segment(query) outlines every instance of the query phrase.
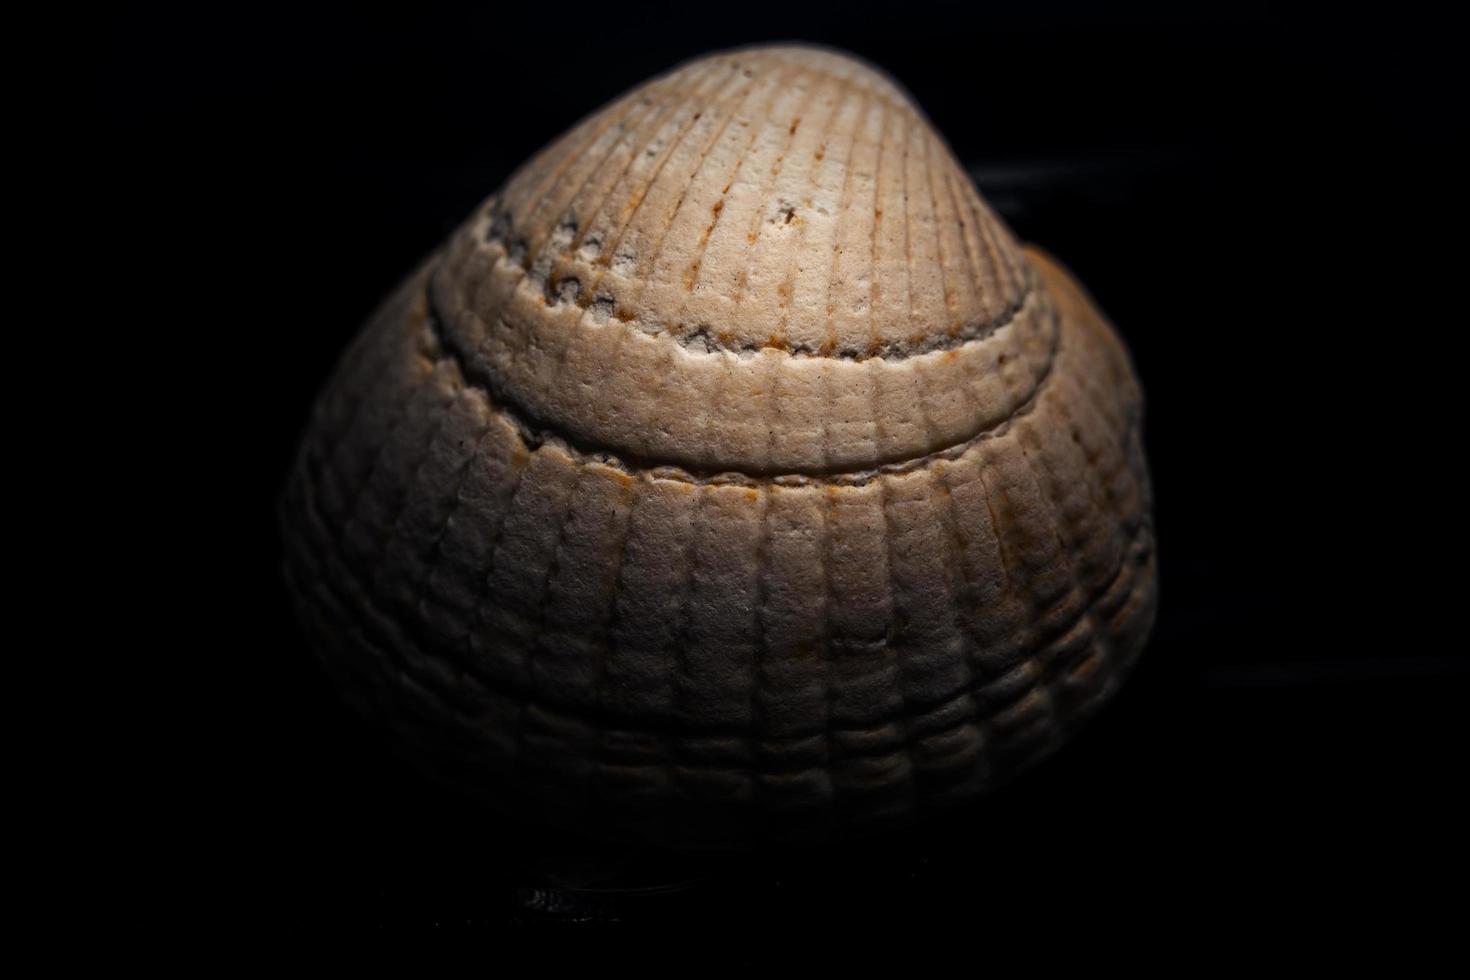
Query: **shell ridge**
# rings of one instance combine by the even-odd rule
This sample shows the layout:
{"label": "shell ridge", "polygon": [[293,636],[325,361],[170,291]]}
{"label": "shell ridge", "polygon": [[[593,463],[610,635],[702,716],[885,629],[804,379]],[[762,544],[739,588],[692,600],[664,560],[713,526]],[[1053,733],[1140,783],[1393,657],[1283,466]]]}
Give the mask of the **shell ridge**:
{"label": "shell ridge", "polygon": [[898,200],[903,206],[898,209],[902,223],[903,261],[900,266],[903,277],[903,327],[900,335],[904,337],[912,336],[914,332],[913,284],[911,226],[911,215],[909,207],[909,168],[911,119],[904,118],[901,143],[902,147],[898,168],[899,182]]}
{"label": "shell ridge", "polygon": [[991,229],[980,212],[977,194],[965,194],[976,236],[984,249],[991,272],[991,281],[995,286],[998,301],[1004,304],[1006,295],[1010,292],[1010,282],[998,252],[998,247]]}
{"label": "shell ridge", "polygon": [[870,234],[869,299],[868,313],[869,331],[868,353],[872,355],[882,350],[883,346],[878,325],[878,306],[880,285],[879,276],[879,238],[882,227],[883,158],[887,143],[886,137],[891,114],[885,109],[881,116],[873,181],[874,186],[873,201],[874,219]]}
{"label": "shell ridge", "polygon": [[[396,366],[392,345],[375,343],[376,336],[370,329],[362,332],[354,343],[355,351],[348,353],[334,375],[345,383],[332,389],[334,394],[344,389],[355,394],[343,418],[326,432],[331,438],[310,441],[304,459],[315,471],[324,484],[334,484],[340,481],[339,464],[341,455],[350,441],[348,437],[372,399],[368,396]],[[419,293],[415,288],[425,273],[421,268],[392,294],[383,311],[371,323],[381,323],[393,316],[402,306],[411,305]]]}
{"label": "shell ridge", "polygon": [[538,689],[535,667],[538,656],[554,634],[547,627],[547,613],[552,599],[553,585],[567,545],[574,503],[578,491],[589,474],[589,467],[578,467],[567,489],[562,503],[550,559],[542,580],[531,621],[533,625],[533,637],[527,648],[519,672],[525,679],[526,690],[520,699],[513,727],[514,748],[512,754],[517,773],[522,774],[525,769],[528,719],[534,705],[531,692]]}
{"label": "shell ridge", "polygon": [[853,124],[847,128],[851,130],[847,140],[847,149],[841,165],[842,180],[831,215],[831,250],[827,257],[824,296],[824,305],[821,311],[823,326],[820,353],[830,355],[842,347],[841,338],[835,317],[836,307],[834,288],[840,285],[846,290],[850,288],[847,279],[847,271],[841,268],[852,233],[850,229],[860,210],[854,206],[854,175],[856,170],[859,150],[863,148],[865,124],[875,102],[870,93],[863,91],[852,114]]}
{"label": "shell ridge", "polygon": [[[554,139],[543,151],[545,160],[534,157],[509,180],[501,195],[508,223],[516,212],[520,212],[521,235],[527,240],[527,253],[532,263],[537,262],[552,237],[553,227],[543,220],[531,221],[530,217],[544,214],[549,196],[567,170],[577,164],[601,134],[626,123],[634,112],[649,105],[647,91],[655,86],[650,84],[614,103],[584,118],[568,135]],[[588,134],[575,152],[565,143],[573,137],[583,135],[584,127]],[[521,194],[521,183],[540,173],[533,190]],[[541,173],[547,160],[557,161],[549,173]],[[660,111],[669,105],[667,100],[659,99]],[[601,128],[592,124],[602,122]]]}
{"label": "shell ridge", "polygon": [[[1045,505],[1040,511],[1045,514],[1051,537],[1056,543],[1059,563],[1064,566],[1067,583],[1066,592],[1052,604],[1053,609],[1066,607],[1078,596],[1080,583],[1074,552],[1065,540],[1057,517],[1059,505],[1048,479],[1044,479],[1038,472],[1037,465],[1026,445],[1027,440],[1018,436],[1015,443],[1028,478]],[[1053,651],[1049,657],[1042,650],[1034,660],[1040,672],[1036,688],[1037,694],[1048,714],[1056,714],[1055,697],[1051,689],[1056,680],[1056,670],[1061,651]],[[1090,608],[1084,603],[1078,624],[1085,625],[1089,632],[1093,632]],[[1047,623],[1049,616],[1044,613],[1037,621],[1043,625]],[[1064,638],[1071,632],[1070,628],[1058,634]]]}
{"label": "shell ridge", "polygon": [[822,493],[821,554],[821,607],[817,619],[819,626],[817,646],[819,651],[823,690],[823,713],[821,729],[822,748],[821,761],[826,783],[834,800],[841,797],[841,788],[834,776],[832,761],[833,757],[835,692],[833,683],[834,643],[832,624],[832,612],[835,601],[832,571],[834,536],[833,529],[834,495],[829,489]]}
{"label": "shell ridge", "polygon": [[646,290],[656,269],[669,235],[688,197],[688,191],[695,183],[709,161],[710,155],[732,122],[737,118],[745,107],[751,95],[759,87],[753,79],[745,87],[715,131],[707,140],[689,175],[682,183],[679,195],[672,208],[651,251],[640,263],[641,282],[640,295]]}
{"label": "shell ridge", "polygon": [[[688,99],[681,103],[677,100],[669,100],[661,105],[658,113],[649,121],[653,124],[645,142],[639,143],[636,137],[632,142],[637,147],[624,164],[616,180],[610,184],[593,218],[589,219],[588,227],[589,231],[603,214],[608,213],[617,199],[617,192],[632,179],[635,167],[648,152],[648,148],[679,109],[688,105]],[[641,195],[638,202],[627,214],[609,220],[611,234],[604,233],[598,258],[594,263],[596,275],[589,290],[595,294],[606,275],[642,200]],[[692,90],[697,95],[703,95],[708,77]],[[664,152],[672,152],[673,140]]]}
{"label": "shell ridge", "polygon": [[[637,278],[639,297],[652,281],[665,242],[686,197],[691,180],[700,172],[723,129],[755,87],[754,82],[748,82],[733,99],[726,94],[726,88],[720,88],[704,103],[686,99],[686,108],[700,107],[689,118],[683,130],[653,171],[643,182],[633,212],[630,216],[619,242],[635,229],[639,229],[639,237],[649,237],[649,242],[642,249],[636,246],[630,260],[634,266],[629,273]],[[736,104],[730,108],[724,123],[714,135],[706,137],[693,162],[694,173],[678,182],[679,191],[671,206],[661,214],[646,209],[651,198],[664,189],[660,179],[666,169],[676,160],[681,159],[686,146],[694,135],[698,125],[706,116],[722,111],[733,100]],[[733,71],[725,86],[739,85],[740,73]],[[657,229],[653,234],[646,236],[645,225]]]}
{"label": "shell ridge", "polygon": [[[933,385],[925,383],[926,379],[923,374],[925,361],[915,363],[915,404],[920,414],[928,439],[932,443],[943,442],[943,435],[936,423],[930,401],[934,396]],[[937,267],[948,314],[952,302],[943,262],[942,251],[938,249],[937,222],[933,220],[931,215],[932,230],[935,236]],[[924,151],[924,164],[918,168],[919,176],[923,177],[928,198],[932,208],[933,188],[929,180],[929,152],[931,140],[923,138],[920,132],[920,141]],[[912,288],[910,294],[910,310],[912,319]]]}
{"label": "shell ridge", "polygon": [[[607,126],[603,133],[617,131],[617,138],[611,140],[604,154],[588,171],[575,190],[558,209],[557,222],[559,228],[564,229],[570,224],[572,228],[569,240],[564,248],[558,248],[558,254],[550,257],[546,288],[549,293],[555,291],[555,268],[558,261],[569,252],[575,252],[585,238],[593,223],[592,219],[577,220],[575,214],[569,213],[592,180],[599,176],[606,164],[631,135],[636,137],[636,129],[626,128],[633,120],[640,126],[649,115],[656,119],[665,106],[661,101],[655,111],[652,103],[633,99],[624,113],[616,118],[616,124]],[[545,256],[546,249],[553,246],[557,236],[547,235],[532,255],[528,248],[526,260],[528,271],[539,266]],[[528,220],[523,223],[532,228],[540,226],[543,222]],[[592,211],[593,219],[597,212]]]}
{"label": "shell ridge", "polygon": [[[752,267],[759,242],[761,227],[766,205],[770,200],[783,169],[785,160],[794,145],[797,126],[793,124],[779,153],[762,179],[762,184],[757,196],[757,205],[752,212],[747,238],[751,245],[747,252],[742,270],[737,278],[732,298],[733,307],[739,308],[745,301]],[[799,79],[808,81],[808,86],[802,90],[801,101],[796,105],[797,121],[806,114],[812,101],[829,81],[823,79],[820,83],[812,82],[813,72],[802,70],[793,75],[792,86]]]}
{"label": "shell ridge", "polygon": [[[978,286],[984,281],[980,267],[980,260],[972,241],[972,229],[973,217],[969,223],[960,217],[961,232],[959,236],[966,260],[966,266],[972,291],[978,291]],[[944,178],[943,182],[950,202],[950,211],[957,215],[963,215],[960,196],[956,191],[954,174],[952,169]],[[990,305],[982,300],[981,305],[983,309]]]}
{"label": "shell ridge", "polygon": [[[759,757],[761,734],[766,727],[762,707],[766,664],[770,651],[768,619],[769,587],[767,581],[771,544],[771,509],[776,487],[772,485],[760,489],[759,528],[756,536],[753,608],[755,649],[752,663],[748,709],[749,727],[747,737],[752,764]],[[763,787],[761,780],[755,779],[753,789],[756,799],[761,800]]]}
{"label": "shell ridge", "polygon": [[[677,606],[672,616],[673,628],[669,634],[669,641],[662,652],[671,659],[673,667],[671,679],[673,698],[670,718],[692,723],[695,719],[688,710],[688,654],[691,625],[691,603],[699,561],[699,549],[695,547],[699,517],[707,498],[707,487],[693,487],[693,498],[689,514],[689,528],[684,538]],[[681,738],[671,737],[663,766],[676,786],[683,790],[680,780],[680,769],[697,767],[697,760],[687,758]]]}
{"label": "shell ridge", "polygon": [[[620,113],[604,113],[601,126],[594,128],[585,142],[574,152],[566,148],[557,167],[529,198],[533,202],[526,210],[526,218],[522,223],[524,228],[534,230],[551,227],[543,218],[549,210],[553,193],[561,183],[566,173],[584,160],[587,154],[605,134],[621,127],[632,117],[647,106],[639,100],[630,98]],[[528,243],[527,253],[531,268],[539,264],[546,249],[555,239],[555,234],[546,234],[533,244]],[[552,215],[558,227],[562,224],[560,215]]]}
{"label": "shell ridge", "polygon": [[466,383],[482,392],[497,410],[515,419],[515,424],[528,444],[537,445],[550,440],[560,441],[580,455],[605,460],[618,460],[618,465],[628,471],[666,469],[678,470],[688,474],[690,483],[708,482],[722,474],[779,479],[827,477],[831,481],[853,486],[879,472],[902,471],[923,465],[930,460],[964,452],[975,443],[1006,430],[1015,419],[1033,409],[1052,377],[1059,330],[1054,328],[1051,352],[1039,377],[1034,381],[1031,391],[1008,417],[988,428],[983,426],[968,437],[908,459],[889,461],[852,470],[799,471],[772,474],[759,469],[744,470],[730,466],[704,467],[683,465],[659,458],[598,446],[530,410],[509,396],[492,372],[470,361],[451,340],[431,296],[428,321],[437,351],[454,362]]}
{"label": "shell ridge", "polygon": [[478,461],[494,425],[494,413],[487,412],[482,426],[471,449],[458,468],[454,478],[450,498],[451,502],[439,529],[427,551],[427,558],[424,571],[413,587],[419,598],[415,606],[416,613],[422,616],[424,612],[424,596],[432,587],[433,578],[443,560],[443,542],[453,525],[454,519],[462,505],[465,484],[474,464]]}
{"label": "shell ridge", "polygon": [[[381,538],[378,550],[379,563],[383,565],[395,540],[401,533],[401,523],[418,493],[425,470],[433,458],[435,449],[452,415],[448,408],[459,398],[459,392],[455,392],[443,401],[443,405],[433,412],[435,419],[425,440],[424,445],[408,468],[408,476],[403,485],[401,498],[384,526],[379,529]],[[380,568],[379,575],[387,570]]]}
{"label": "shell ridge", "polygon": [[[1093,639],[1092,645],[1071,658],[1059,657],[1054,663],[1043,665],[1044,674],[1050,674],[1046,679],[1050,685],[1063,684],[1092,654],[1094,646],[1106,657],[1111,654],[1106,627],[1097,617],[1095,605],[1085,601],[1090,593],[1079,566],[1078,557],[1086,554],[1086,543],[1074,541],[1064,546],[1072,572],[1074,587],[1069,593],[1069,598],[1080,593],[1084,598],[1084,611],[1080,624]],[[1043,457],[1042,464],[1049,478],[1044,481],[1038,478],[1038,485],[1055,512],[1061,514],[1061,505],[1053,491],[1059,477]],[[1091,480],[1084,480],[1084,485],[1097,513],[1106,513],[1113,518],[1113,531],[1128,530],[1119,526],[1117,515],[1102,507],[1097,499]],[[1055,520],[1058,540],[1062,544],[1061,520]],[[1120,561],[1126,563],[1129,557],[1120,549]],[[1112,577],[1103,580],[1103,586],[1111,585]]]}
{"label": "shell ridge", "polygon": [[[383,434],[383,441],[379,443],[355,480],[357,488],[343,512],[349,522],[357,508],[359,500],[379,463],[380,456],[394,430],[408,411],[407,396],[399,407]],[[358,400],[357,407],[352,413],[348,423],[343,426],[331,456],[323,460],[324,473],[329,478],[337,474],[338,460],[349,443],[348,436],[356,424],[361,411],[372,400],[364,396]],[[377,383],[390,376],[397,366],[391,345],[382,345],[383,362],[380,369],[373,372],[372,376]],[[422,372],[415,380],[414,390],[432,374],[432,361],[425,353],[421,355],[430,368]],[[408,316],[412,316],[414,312],[413,301],[409,302]]]}
{"label": "shell ridge", "polygon": [[[896,667],[899,706],[894,718],[901,730],[900,749],[904,763],[901,779],[905,801],[912,807],[917,796],[914,773],[914,747],[911,727],[914,703],[910,690],[910,668],[906,651],[901,642],[905,625],[902,620],[907,598],[904,577],[896,573],[894,554],[895,535],[894,531],[889,478],[885,473],[877,479],[879,491],[879,509],[882,516],[879,528],[883,538],[884,577],[889,586],[888,630],[885,639],[885,649],[892,651]],[[881,726],[873,724],[874,729]]]}
{"label": "shell ridge", "polygon": [[[610,371],[620,373],[624,370],[627,350],[634,341],[634,332],[625,330],[618,333],[610,358]],[[605,431],[610,427],[612,414],[619,406],[611,399],[597,401],[594,412],[594,420],[598,431]],[[651,447],[646,437],[641,451],[645,457],[650,455]]]}
{"label": "shell ridge", "polygon": [[943,144],[932,138],[925,149],[929,160],[928,179],[930,190],[930,210],[934,218],[935,249],[940,261],[940,273],[943,279],[947,315],[950,321],[949,330],[957,334],[962,328],[962,317],[958,309],[960,292],[969,293],[973,304],[974,279],[966,260],[960,257],[964,252],[961,230],[956,222],[940,222],[939,217],[942,213],[939,203],[941,188],[950,205],[949,212],[952,216],[957,214],[948,180],[941,167],[949,156]]}
{"label": "shell ridge", "polygon": [[[725,186],[711,208],[714,214],[694,248],[694,254],[682,275],[686,294],[693,295],[700,284],[700,270],[710,246],[710,239],[714,234],[714,229],[719,228],[720,217],[725,216],[725,202],[751,150],[760,134],[759,128],[750,127],[751,133],[743,148],[735,157],[735,165],[725,182]],[[781,73],[766,86],[770,91],[766,95],[766,107],[767,113],[781,91],[781,83],[786,73]],[[722,138],[731,123],[738,119],[745,106],[745,100],[720,127],[720,134],[716,139],[716,143]],[[681,314],[685,314],[689,305],[687,296],[681,310]],[[684,198],[680,197],[679,204],[684,204]],[[660,252],[664,245],[660,241]]]}
{"label": "shell ridge", "polygon": [[[416,679],[445,706],[458,713],[462,711],[451,697],[435,692],[441,683],[433,678],[445,668],[486,692],[509,698],[519,694],[516,683],[501,680],[477,667],[475,658],[461,665],[436,651],[432,643],[421,642],[417,628],[398,623],[384,608],[324,528],[315,496],[308,490],[306,504],[318,529],[325,558],[337,566],[351,585],[351,593],[340,593],[340,598],[359,605],[379,621],[384,632],[400,634],[415,657],[384,655],[396,671]],[[1139,568],[1148,564],[1148,557],[1141,558],[1135,545],[1147,536],[1151,526],[1146,520],[1139,525],[1107,583],[1094,591],[1087,606],[1103,600],[1128,576],[1128,588],[1121,590],[1124,599],[1136,591],[1134,577]],[[558,698],[552,689],[524,692],[537,698],[537,710],[556,712],[571,718],[588,714],[583,706]],[[610,713],[610,720],[630,722],[629,730],[674,735],[673,720],[642,713],[615,717]],[[824,729],[829,740],[833,734],[870,733],[899,720],[899,714],[890,712],[878,714],[866,724],[845,727],[828,723]],[[960,691],[945,700],[941,709],[969,697],[981,698],[993,690],[1004,690],[1009,683],[1008,673],[987,679],[973,689]],[[743,726],[715,722],[699,727],[699,735],[743,737]],[[812,737],[804,731],[787,736],[767,734],[762,736],[762,742],[778,744],[799,742]],[[1058,638],[1065,636],[1083,616],[1080,609],[1076,619],[1055,629]],[[339,589],[330,576],[319,576],[318,582],[335,593]],[[859,750],[845,750],[844,757],[861,758],[870,757]],[[1005,703],[1023,697],[1024,693],[1006,691]],[[426,671],[415,668],[415,658],[435,667]],[[951,731],[972,721],[966,718],[942,731]],[[507,607],[501,611],[514,618],[523,615]],[[892,750],[881,750],[873,755],[886,754]]]}
{"label": "shell ridge", "polygon": [[[862,362],[871,360],[900,361],[956,350],[969,344],[986,340],[1012,323],[1021,314],[1037,289],[1029,285],[1014,302],[1005,307],[996,319],[985,321],[972,321],[953,334],[927,336],[918,343],[899,344],[889,341],[876,350],[859,351],[840,349],[826,354],[817,349],[789,349],[767,343],[744,342],[736,344],[720,338],[728,334],[716,325],[704,325],[694,332],[679,333],[668,324],[657,324],[642,320],[635,315],[616,317],[619,322],[628,328],[654,337],[669,336],[691,355],[716,357],[726,354],[749,354],[768,351],[792,359],[820,359]],[[497,261],[507,263],[516,269],[522,281],[517,287],[534,291],[553,308],[568,302],[558,297],[546,298],[545,288],[533,285],[532,277],[519,260],[512,258],[513,246],[496,238],[492,243],[503,253]],[[618,296],[609,297],[618,309],[625,309]]]}
{"label": "shell ridge", "polygon": [[[467,618],[465,634],[460,640],[464,647],[467,661],[473,663],[475,655],[475,637],[483,632],[486,625],[487,608],[491,598],[491,587],[508,523],[516,508],[516,501],[522,489],[525,472],[530,463],[530,455],[522,445],[520,454],[512,452],[510,462],[511,484],[506,493],[504,510],[497,516],[496,523],[484,550],[485,560],[474,576],[478,588],[473,600],[474,606],[473,614]],[[491,403],[492,412],[496,407]]]}
{"label": "shell ridge", "polygon": [[[791,314],[798,301],[796,296],[798,264],[805,257],[813,222],[807,218],[799,223],[794,247],[788,247],[780,284],[777,288],[780,312],[777,329],[781,347],[792,347]],[[823,114],[819,139],[820,146],[827,146],[834,126],[855,94],[852,90],[843,91],[839,89],[840,102],[825,101],[822,105]],[[803,155],[798,157],[799,169],[792,169],[797,176],[791,186],[794,193],[798,187],[812,193],[793,195],[802,198],[809,207],[820,178],[818,170]],[[787,153],[795,156],[798,141],[805,136],[804,132],[799,134],[793,129]],[[794,209],[800,206],[794,200],[789,206]],[[803,109],[803,121],[811,109]],[[831,279],[829,274],[827,284],[830,296]],[[811,344],[807,341],[803,346],[810,348]],[[794,210],[788,214],[794,217]]]}
{"label": "shell ridge", "polygon": [[928,194],[928,214],[934,253],[937,260],[935,266],[939,277],[946,318],[949,322],[949,331],[957,331],[955,287],[951,280],[950,258],[946,254],[943,232],[939,218],[937,193],[934,178],[933,161],[934,139],[924,139],[924,165],[922,173]]}
{"label": "shell ridge", "polygon": [[[964,645],[960,659],[965,671],[964,687],[970,701],[979,754],[985,754],[987,746],[983,722],[984,712],[974,690],[983,680],[983,674],[977,667],[973,653],[983,646],[981,637],[977,636],[972,620],[962,612],[962,608],[975,609],[981,604],[976,600],[979,592],[967,562],[951,477],[951,467],[946,466],[936,469],[936,489],[943,498],[943,504],[935,509],[942,514],[939,519],[944,528],[947,548],[945,570],[950,589],[951,626]],[[976,466],[976,480],[982,467]]]}
{"label": "shell ridge", "polygon": [[[619,137],[611,143],[568,203],[569,208],[597,181],[601,186],[602,196],[594,199],[583,210],[579,228],[570,247],[573,252],[586,242],[587,237],[608,202],[608,197],[625,175],[628,165],[637,157],[638,151],[646,145],[646,141],[640,142],[639,137],[647,126],[649,140],[658,132],[658,124],[676,107],[668,98],[636,100],[631,110],[619,119]],[[613,170],[610,166],[616,155],[625,148],[629,153],[629,161],[621,168]]]}
{"label": "shell ridge", "polygon": [[366,519],[362,512],[368,501],[375,496],[376,482],[382,469],[383,461],[403,428],[415,414],[414,410],[426,390],[432,387],[431,380],[437,372],[437,366],[430,362],[429,370],[418,371],[411,388],[400,402],[392,422],[385,429],[362,476],[357,482],[357,489],[345,511],[342,532],[345,538],[351,538],[355,528],[362,526]]}
{"label": "shell ridge", "polygon": [[[610,143],[605,153],[590,170],[586,178],[567,202],[566,209],[571,212],[578,225],[565,251],[574,254],[595,244],[597,254],[601,255],[602,243],[600,238],[593,240],[592,234],[613,190],[638,152],[640,135],[644,126],[660,121],[673,106],[665,98],[658,101],[638,99],[634,104],[634,108],[620,120],[618,137]],[[610,165],[617,154],[629,150],[629,160],[622,169],[614,171]],[[593,197],[577,209],[578,200],[599,192],[602,197]],[[648,137],[658,130],[655,126]],[[576,219],[578,209],[582,214]]]}
{"label": "shell ridge", "polygon": [[[711,239],[724,213],[724,206],[730,188],[735,182],[760,134],[759,126],[751,126],[749,138],[744,148],[737,156],[736,162],[713,209],[714,217],[701,236],[684,278],[687,293],[693,295],[699,283],[699,274]],[[768,115],[776,99],[783,89],[783,84],[790,70],[782,70],[771,80],[766,98],[764,115]],[[738,109],[725,124],[727,129],[729,123],[740,117]],[[688,303],[687,298],[683,306],[687,309]]]}
{"label": "shell ridge", "polygon": [[[708,106],[689,96],[676,104],[678,110],[687,114],[678,131],[659,152],[654,166],[648,174],[640,176],[630,209],[622,223],[617,242],[612,254],[615,263],[618,257],[618,250],[630,232],[638,228],[638,222],[647,215],[644,209],[652,192],[660,187],[660,178],[671,160],[676,158]],[[726,86],[738,84],[739,72],[733,71],[714,85],[706,97],[705,89],[700,89],[698,94],[716,105],[722,98]],[[643,262],[635,255],[631,259],[641,267]],[[661,234],[667,231],[666,226]]]}
{"label": "shell ridge", "polygon": [[[627,510],[613,561],[614,567],[611,592],[608,598],[608,611],[602,622],[600,632],[603,648],[596,667],[588,701],[603,719],[596,729],[594,754],[601,758],[608,757],[608,736],[613,727],[608,719],[613,715],[605,700],[605,689],[613,664],[619,653],[621,641],[618,629],[628,547],[635,528],[635,512],[643,495],[636,493],[631,482],[621,485],[621,498]],[[598,782],[594,775],[591,779],[590,798],[596,803]]]}

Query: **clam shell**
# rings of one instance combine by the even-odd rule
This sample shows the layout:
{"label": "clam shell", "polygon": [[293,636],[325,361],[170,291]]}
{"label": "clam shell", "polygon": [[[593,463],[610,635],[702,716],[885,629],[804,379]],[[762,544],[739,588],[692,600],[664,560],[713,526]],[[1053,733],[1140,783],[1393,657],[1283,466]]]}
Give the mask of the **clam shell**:
{"label": "clam shell", "polygon": [[353,343],[318,402],[282,502],[289,577],[314,644],[353,698],[390,721],[421,760],[515,813],[586,833],[690,845],[846,834],[986,791],[1052,749],[1110,695],[1143,646],[1156,606],[1150,491],[1140,438],[1141,394],[1125,348],[1080,288],[1044,253],[1017,244],[903,90],[871,67],[834,51],[765,47],[706,56],[649,82],[586,118],[524,165],[387,301]]}

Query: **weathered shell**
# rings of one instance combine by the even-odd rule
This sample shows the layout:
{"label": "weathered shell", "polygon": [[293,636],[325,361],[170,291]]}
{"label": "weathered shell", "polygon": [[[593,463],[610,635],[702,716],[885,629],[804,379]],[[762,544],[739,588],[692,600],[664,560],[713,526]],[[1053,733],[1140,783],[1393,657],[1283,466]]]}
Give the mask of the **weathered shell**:
{"label": "weathered shell", "polygon": [[872,68],[834,52],[768,47],[708,56],[651,81],[584,120],[521,168],[382,308],[353,344],[318,403],[282,504],[290,577],[314,642],[351,693],[391,719],[422,758],[516,813],[596,834],[690,844],[844,833],[984,791],[1056,745],[1112,691],[1143,645],[1156,605],[1149,487],[1140,441],[1141,394],[1124,347],[1077,286],[1043,254],[1019,248],[905,93]]}

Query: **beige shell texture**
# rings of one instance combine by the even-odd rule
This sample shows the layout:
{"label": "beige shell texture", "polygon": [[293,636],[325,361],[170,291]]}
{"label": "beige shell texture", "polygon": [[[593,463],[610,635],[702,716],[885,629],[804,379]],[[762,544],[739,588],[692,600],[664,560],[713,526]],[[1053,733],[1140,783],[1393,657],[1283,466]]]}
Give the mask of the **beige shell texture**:
{"label": "beige shell texture", "polygon": [[875,69],[835,52],[793,47],[734,51],[696,60],[649,82],[580,122],[523,166],[386,302],[349,349],[318,402],[282,502],[289,577],[313,642],[352,698],[386,719],[422,762],[519,816],[590,834],[688,845],[839,836],[869,830],[987,791],[1055,747],[1109,696],[1140,651],[1153,620],[1156,593],[1148,476],[1140,442],[1141,394],[1125,348],[1077,285],[1043,253],[1018,246],[908,96]]}

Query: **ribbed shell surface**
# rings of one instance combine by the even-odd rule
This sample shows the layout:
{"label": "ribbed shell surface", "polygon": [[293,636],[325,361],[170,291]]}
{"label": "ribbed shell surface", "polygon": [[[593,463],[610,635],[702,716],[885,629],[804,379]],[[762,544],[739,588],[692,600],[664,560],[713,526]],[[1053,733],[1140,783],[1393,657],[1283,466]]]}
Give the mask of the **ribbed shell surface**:
{"label": "ribbed shell surface", "polygon": [[1155,592],[1148,478],[1140,441],[1141,395],[1124,347],[1067,274],[1041,253],[1017,246],[924,119],[886,76],[835,52],[770,47],[710,56],[648,83],[586,119],[526,164],[383,306],[353,344],[319,401],[283,500],[289,575],[314,642],[352,695],[393,722],[419,757],[510,811],[594,834],[700,845],[857,831],[987,789],[1052,748],[1111,692],[1140,649],[1152,622]]}

